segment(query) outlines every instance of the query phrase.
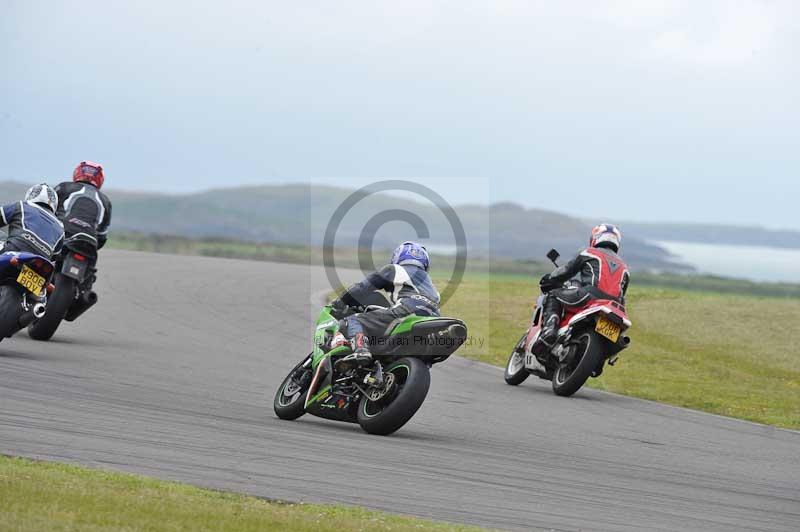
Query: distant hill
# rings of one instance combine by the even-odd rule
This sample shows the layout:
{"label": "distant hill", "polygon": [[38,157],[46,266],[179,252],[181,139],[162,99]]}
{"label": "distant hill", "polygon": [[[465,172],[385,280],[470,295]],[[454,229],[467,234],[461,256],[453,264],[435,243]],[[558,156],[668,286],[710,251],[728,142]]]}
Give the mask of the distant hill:
{"label": "distant hill", "polygon": [[713,225],[709,224],[658,224],[631,222],[620,223],[625,229],[625,234],[652,241],[668,241],[698,243],[707,243],[754,246],[794,249],[800,249],[800,232],[787,230],[773,230],[757,227]]}
{"label": "distant hill", "polygon": [[[311,185],[287,185],[226,188],[185,195],[143,193],[109,190],[113,205],[112,230],[201,238],[232,238],[237,240],[319,246],[335,210],[353,191],[341,188]],[[470,253],[484,257],[492,256],[522,260],[542,259],[549,248],[555,247],[567,256],[586,244],[590,224],[575,218],[540,209],[528,209],[513,203],[500,203],[489,206],[465,205],[455,207],[466,232]],[[386,209],[399,208],[415,213],[429,225],[431,247],[440,246],[439,252],[448,251],[453,243],[452,232],[447,221],[436,206],[381,194],[368,197],[343,219],[336,236],[336,247],[357,247],[365,223]],[[664,250],[635,237],[626,238],[624,254],[633,268],[646,270],[691,271],[689,267],[679,263]],[[393,222],[382,226],[372,235],[376,247],[391,248],[399,241],[416,235],[405,222]],[[0,182],[0,199],[7,201],[19,198],[27,187],[18,183]]]}

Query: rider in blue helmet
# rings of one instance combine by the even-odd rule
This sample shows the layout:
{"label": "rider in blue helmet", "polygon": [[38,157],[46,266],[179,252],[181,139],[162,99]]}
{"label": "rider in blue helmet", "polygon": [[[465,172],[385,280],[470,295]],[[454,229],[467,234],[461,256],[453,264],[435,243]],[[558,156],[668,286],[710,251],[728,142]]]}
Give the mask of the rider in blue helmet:
{"label": "rider in blue helmet", "polygon": [[[337,367],[344,368],[352,365],[369,363],[372,359],[370,346],[386,335],[392,324],[397,320],[413,314],[421,316],[439,316],[440,297],[428,273],[430,261],[426,248],[419,243],[407,241],[396,248],[389,264],[352,286],[339,298],[332,303],[335,314],[343,314],[350,308],[360,309],[362,312],[349,316],[343,320],[341,330],[352,345],[353,353],[338,361]],[[363,313],[364,307],[373,304],[377,291],[386,291],[390,303],[388,307]]]}

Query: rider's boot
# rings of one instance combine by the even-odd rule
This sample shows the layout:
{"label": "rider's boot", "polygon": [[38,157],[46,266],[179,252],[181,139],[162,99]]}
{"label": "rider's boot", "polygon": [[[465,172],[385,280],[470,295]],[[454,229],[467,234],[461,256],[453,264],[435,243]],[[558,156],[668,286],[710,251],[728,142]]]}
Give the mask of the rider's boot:
{"label": "rider's boot", "polygon": [[372,355],[369,349],[370,346],[368,337],[363,333],[357,333],[351,342],[353,353],[341,359],[337,363],[337,367],[340,369],[356,365],[361,366],[369,364],[373,360]]}
{"label": "rider's boot", "polygon": [[558,327],[560,322],[561,312],[561,306],[559,301],[553,296],[549,296],[544,304],[543,313],[544,315],[542,328],[534,348],[550,350],[553,347],[558,336]]}

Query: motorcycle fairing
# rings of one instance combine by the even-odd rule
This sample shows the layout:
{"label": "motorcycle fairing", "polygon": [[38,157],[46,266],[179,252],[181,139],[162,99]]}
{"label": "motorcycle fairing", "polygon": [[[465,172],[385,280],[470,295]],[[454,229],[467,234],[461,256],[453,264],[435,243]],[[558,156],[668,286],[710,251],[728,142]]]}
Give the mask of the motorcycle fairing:
{"label": "motorcycle fairing", "polygon": [[387,337],[391,339],[407,341],[387,342],[385,349],[379,347],[375,353],[385,355],[401,348],[409,350],[415,355],[424,358],[430,365],[444,361],[463,345],[467,339],[467,328],[464,322],[454,318],[411,315],[405,318],[392,329]]}
{"label": "motorcycle fairing", "polygon": [[608,318],[622,326],[625,329],[630,328],[632,324],[627,315],[623,306],[616,301],[599,299],[589,302],[587,305],[573,309],[568,309],[560,324],[559,334],[565,333],[568,328],[589,316],[600,313],[604,313]]}
{"label": "motorcycle fairing", "polygon": [[[560,323],[558,334],[560,336],[564,334],[574,325],[588,317],[595,314],[602,313],[607,317],[622,326],[623,330],[630,328],[632,324],[627,315],[624,306],[617,302],[612,300],[599,300],[593,300],[583,306],[565,310],[565,314]],[[542,308],[544,297],[540,296],[534,316],[532,325],[529,330],[525,345],[526,353],[531,353],[533,344],[538,338],[542,323]]]}
{"label": "motorcycle fairing", "polygon": [[51,261],[37,254],[27,252],[7,251],[0,254],[0,277],[11,275],[11,270],[17,270],[17,266],[12,266],[11,261],[14,257],[21,263],[34,266],[32,267],[40,274],[49,279],[55,267]]}
{"label": "motorcycle fairing", "polygon": [[[7,251],[0,254],[0,284],[17,284],[17,277],[21,270],[21,265],[26,265],[44,278],[46,282],[45,286],[40,294],[34,294],[25,290],[26,298],[30,297],[37,301],[44,303],[46,301],[47,285],[51,279],[55,266],[53,262],[37,254],[27,252]],[[16,258],[16,264],[11,263]]]}
{"label": "motorcycle fairing", "polygon": [[352,397],[335,393],[333,386],[333,374],[330,357],[325,357],[315,370],[311,385],[307,394],[304,409],[309,413],[316,416],[337,421],[357,423],[356,406]]}

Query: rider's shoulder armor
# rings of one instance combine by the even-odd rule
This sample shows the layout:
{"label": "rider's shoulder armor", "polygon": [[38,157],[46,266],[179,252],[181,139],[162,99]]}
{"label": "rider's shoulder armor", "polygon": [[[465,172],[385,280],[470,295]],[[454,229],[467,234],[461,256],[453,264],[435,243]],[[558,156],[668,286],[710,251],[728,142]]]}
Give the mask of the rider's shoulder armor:
{"label": "rider's shoulder armor", "polygon": [[414,295],[420,295],[429,300],[435,305],[438,306],[440,302],[440,295],[433,283],[427,271],[415,265],[405,265],[397,267],[403,269],[407,277],[405,284],[405,289],[401,290],[400,297],[410,297]]}

